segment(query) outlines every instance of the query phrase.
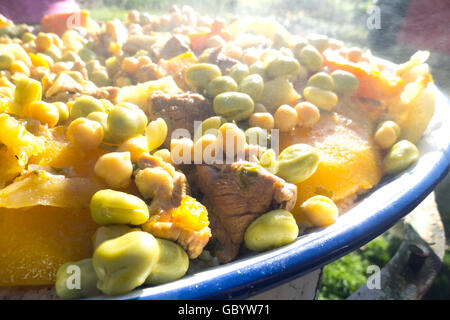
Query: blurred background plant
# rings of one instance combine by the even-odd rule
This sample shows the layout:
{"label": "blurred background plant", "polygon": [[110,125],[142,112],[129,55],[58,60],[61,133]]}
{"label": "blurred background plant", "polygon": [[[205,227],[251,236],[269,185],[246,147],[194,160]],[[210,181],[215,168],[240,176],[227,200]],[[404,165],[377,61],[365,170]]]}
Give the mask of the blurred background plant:
{"label": "blurred background plant", "polygon": [[[130,9],[136,9],[154,14],[166,13],[172,5],[189,5],[201,13],[212,16],[223,16],[231,18],[235,16],[260,16],[274,18],[294,34],[305,35],[312,33],[324,34],[342,41],[348,46],[360,46],[367,49],[372,44],[371,50],[378,56],[400,63],[406,61],[419,48],[389,43],[384,43],[385,47],[381,48],[374,47],[367,27],[368,9],[375,2],[371,0],[323,0],[317,1],[301,0],[113,0],[78,0],[82,8],[89,10],[93,18],[106,21],[115,18],[124,19]],[[328,265],[324,268],[320,290],[319,299],[344,299],[366,282],[368,276],[366,272],[369,265],[376,265],[382,268],[391,258],[397,250],[400,240],[387,232],[354,252]],[[448,95],[450,91],[450,56],[433,51],[429,61],[435,81]],[[432,287],[423,299],[450,299],[450,252],[448,248],[442,268]],[[445,226],[446,234],[450,235],[450,174],[436,189],[436,199]],[[381,16],[384,30],[379,31],[383,34],[393,24],[399,24],[401,17],[388,7],[382,7]],[[378,4],[386,3],[398,9],[399,4],[405,5],[406,0],[379,0]]]}

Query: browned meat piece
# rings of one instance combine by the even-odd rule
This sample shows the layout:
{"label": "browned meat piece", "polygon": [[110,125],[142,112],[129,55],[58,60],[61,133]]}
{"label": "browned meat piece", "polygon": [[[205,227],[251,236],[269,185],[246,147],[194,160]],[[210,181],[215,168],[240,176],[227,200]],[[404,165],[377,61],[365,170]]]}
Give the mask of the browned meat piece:
{"label": "browned meat piece", "polygon": [[146,50],[147,52],[151,52],[153,46],[156,42],[157,41],[156,37],[152,36],[144,35],[131,35],[123,46],[123,50],[129,54],[132,55],[136,53],[137,51],[142,50]]}
{"label": "browned meat piece", "polygon": [[188,130],[193,138],[194,130],[194,121],[201,121],[209,117],[214,115],[211,101],[199,94],[191,93],[165,93],[156,91],[150,95],[148,106],[146,109],[147,115],[153,120],[161,117],[166,121],[168,128],[168,134],[164,146],[168,147],[170,146],[171,134],[175,129],[183,128]]}
{"label": "browned meat piece", "polygon": [[215,64],[221,69],[222,73],[226,74],[232,66],[240,62],[235,59],[229,57],[222,53],[222,47],[217,47],[215,48],[210,49],[211,51],[208,56],[207,61],[208,62],[214,64]]}
{"label": "browned meat piece", "polygon": [[271,174],[264,169],[252,163],[242,161],[220,167],[216,166],[201,165],[197,166],[197,175],[198,184],[205,197],[204,202],[207,207],[213,235],[217,241],[214,253],[221,263],[226,263],[236,258],[246,230],[249,224],[260,215],[273,209],[280,208],[291,210],[295,204],[297,196],[297,189],[295,185],[286,182],[280,178]]}
{"label": "browned meat piece", "polygon": [[184,37],[180,35],[174,35],[168,40],[162,48],[160,52],[160,58],[167,59],[169,59],[183,53],[188,51],[189,50],[189,46],[187,43],[186,37]]}

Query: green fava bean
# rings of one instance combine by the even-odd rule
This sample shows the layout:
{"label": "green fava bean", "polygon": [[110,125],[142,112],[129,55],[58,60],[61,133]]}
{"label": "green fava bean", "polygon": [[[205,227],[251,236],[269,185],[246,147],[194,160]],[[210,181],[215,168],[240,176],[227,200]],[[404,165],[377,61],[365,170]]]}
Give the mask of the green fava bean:
{"label": "green fava bean", "polygon": [[251,74],[244,78],[241,82],[239,86],[239,91],[248,94],[254,101],[260,98],[264,89],[264,81],[262,77],[258,74]]}
{"label": "green fava bean", "polygon": [[88,62],[91,60],[96,58],[96,55],[94,51],[90,50],[91,49],[84,47],[86,48],[82,48],[78,53],[78,54],[80,57],[84,62]]}
{"label": "green fava bean", "polygon": [[266,68],[266,75],[270,78],[274,78],[282,76],[293,77],[297,76],[300,72],[300,65],[298,61],[294,57],[286,56],[279,56],[274,59],[270,61]]}
{"label": "green fava bean", "polygon": [[359,81],[357,77],[351,73],[346,71],[340,70],[335,70],[331,75],[334,81],[335,85],[334,91],[338,92],[339,93],[348,93],[352,94],[356,92],[358,89],[359,85]]}
{"label": "green fava bean", "polygon": [[4,54],[0,54],[0,70],[8,70],[13,62],[14,62],[14,57],[12,54],[2,53]]}
{"label": "green fava bean", "polygon": [[78,98],[77,98],[73,104],[70,109],[70,119],[74,120],[81,117],[87,117],[90,113],[95,112],[104,112],[106,111],[102,103],[98,99],[88,96],[83,96]]}
{"label": "green fava bean", "polygon": [[94,70],[90,76],[90,80],[98,87],[103,87],[111,85],[111,82],[109,78],[108,74],[106,70],[96,70],[95,72]]}
{"label": "green fava bean", "polygon": [[91,199],[90,206],[91,215],[94,221],[99,225],[122,224],[140,225],[146,222],[149,217],[149,211],[146,203],[141,199],[133,195],[109,189],[104,189],[95,193]]}
{"label": "green fava bean", "polygon": [[108,128],[111,133],[116,139],[117,141],[121,142],[125,140],[134,136],[142,134],[145,130],[148,122],[147,116],[145,114],[140,108],[133,104],[129,103],[124,103],[117,105],[111,109],[108,118]]}
{"label": "green fava bean", "polygon": [[245,77],[249,75],[250,72],[248,66],[245,64],[241,63],[237,63],[232,67],[230,69],[230,76],[238,83],[240,83]]}
{"label": "green fava bean", "polygon": [[407,168],[412,164],[418,160],[419,156],[419,151],[415,145],[407,140],[401,140],[393,145],[388,153],[385,157],[383,161],[383,165],[384,169],[387,174],[394,174],[399,172]]}
{"label": "green fava bean", "polygon": [[326,90],[333,90],[334,88],[334,82],[332,77],[326,73],[324,72],[319,72],[310,77],[308,81],[307,85],[319,88]]}
{"label": "green fava bean", "polygon": [[329,38],[325,35],[312,35],[308,37],[308,42],[320,51],[322,52],[322,51],[326,50],[329,46]]}
{"label": "green fava bean", "polygon": [[305,144],[296,144],[288,147],[281,152],[278,158],[278,170],[277,175],[287,181],[294,184],[300,183],[310,177],[316,170],[320,160],[319,154],[317,152],[312,146]]}
{"label": "green fava bean", "polygon": [[211,81],[207,86],[205,92],[207,97],[212,98],[216,96],[221,93],[226,92],[236,91],[236,90],[238,86],[236,82],[232,77],[228,76],[219,76]]}
{"label": "green fava bean", "polygon": [[218,116],[214,116],[204,120],[196,130],[194,137],[194,141],[197,141],[199,138],[207,133],[218,133],[218,130],[222,124],[226,123],[226,119],[222,117]]}
{"label": "green fava bean", "polygon": [[263,251],[283,246],[293,242],[298,237],[299,231],[296,221],[291,213],[282,209],[278,209],[265,213],[253,221],[245,231],[244,238],[245,245],[252,251]]}
{"label": "green fava bean", "polygon": [[288,104],[298,99],[300,96],[295,90],[291,82],[287,78],[281,77],[265,82],[262,96],[257,100],[266,106],[267,110],[274,113],[278,107],[284,104]]}
{"label": "green fava bean", "polygon": [[95,296],[100,294],[100,292],[97,288],[97,281],[98,279],[93,267],[92,259],[90,258],[75,262],[68,262],[62,265],[58,270],[56,276],[55,288],[57,296],[62,299],[77,299]]}
{"label": "green fava bean", "polygon": [[267,77],[266,76],[266,71],[264,67],[264,64],[260,61],[258,61],[249,66],[249,73],[252,74],[258,74],[263,78]]}
{"label": "green fava bean", "polygon": [[102,226],[98,228],[92,237],[92,242],[94,250],[102,243],[108,240],[116,238],[121,236],[127,233],[135,231],[140,231],[140,229],[136,228],[132,228],[126,225],[109,225],[107,226]]}
{"label": "green fava bean", "polygon": [[310,72],[316,72],[320,70],[322,68],[323,64],[323,58],[321,54],[315,47],[311,45],[306,45],[301,51],[299,57],[301,64],[305,66]]}
{"label": "green fava bean", "polygon": [[69,119],[69,111],[67,106],[65,103],[58,101],[56,102],[54,102],[53,105],[55,105],[57,107],[59,115],[59,123],[64,122]]}
{"label": "green fava bean", "polygon": [[292,51],[294,55],[295,58],[299,59],[300,53],[303,48],[307,45],[308,45],[308,43],[307,41],[302,39],[303,40],[298,40],[294,45],[292,49]]}
{"label": "green fava bean", "polygon": [[149,275],[160,254],[158,243],[154,237],[149,233],[141,231],[134,231],[113,239],[108,240],[100,244],[96,249],[93,255],[93,266],[98,278],[97,287],[106,294],[111,295],[118,295],[127,293],[139,286],[143,284]]}
{"label": "green fava bean", "polygon": [[107,128],[107,122],[108,116],[109,115],[104,112],[91,112],[87,117],[87,119],[94,121],[95,121],[101,124],[105,132]]}
{"label": "green fava bean", "polygon": [[254,103],[250,96],[244,93],[238,92],[226,92],[218,95],[214,98],[213,104],[214,112],[219,116],[223,117],[229,121],[240,121],[246,119],[253,113],[254,109]]}
{"label": "green fava bean", "polygon": [[153,285],[157,285],[177,280],[185,275],[189,267],[189,258],[185,251],[177,244],[171,241],[157,238],[156,240],[159,246],[160,250],[159,258],[154,265],[150,274],[144,284]]}
{"label": "green fava bean", "polygon": [[219,68],[215,65],[206,63],[198,63],[186,69],[185,74],[185,79],[187,84],[193,87],[200,88],[205,88],[211,80],[221,76],[221,72]]}
{"label": "green fava bean", "polygon": [[311,103],[315,105],[320,109],[329,111],[336,105],[338,101],[338,97],[334,92],[311,86],[309,86],[304,89],[303,94],[306,100]]}

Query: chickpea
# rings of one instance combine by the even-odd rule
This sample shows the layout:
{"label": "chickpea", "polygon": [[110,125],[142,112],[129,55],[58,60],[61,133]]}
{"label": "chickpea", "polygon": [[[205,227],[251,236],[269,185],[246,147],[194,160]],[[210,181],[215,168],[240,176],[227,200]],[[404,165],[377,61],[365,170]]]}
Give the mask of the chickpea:
{"label": "chickpea", "polygon": [[192,162],[193,148],[194,145],[192,140],[188,138],[183,138],[179,139],[172,139],[170,144],[171,156],[172,160],[174,164],[188,164]]}
{"label": "chickpea", "polygon": [[282,132],[288,132],[292,130],[297,124],[298,122],[298,118],[296,110],[292,107],[288,105],[281,105],[276,111],[274,115],[274,126]]}
{"label": "chickpea", "polygon": [[205,134],[196,141],[194,145],[194,163],[201,163],[203,162],[208,164],[212,164],[216,154],[217,138],[214,134]]}
{"label": "chickpea", "polygon": [[121,144],[117,150],[119,152],[130,152],[131,156],[131,160],[133,163],[136,162],[139,157],[142,153],[149,152],[147,142],[147,138],[144,136],[139,136],[128,139]]}
{"label": "chickpea", "polygon": [[135,182],[138,189],[140,193],[145,199],[158,197],[160,199],[170,199],[173,189],[173,180],[170,174],[166,171],[160,167],[154,167],[152,168],[147,168],[138,171],[135,177]]}
{"label": "chickpea", "polygon": [[171,157],[171,155],[170,150],[166,149],[161,149],[154,152],[153,155],[156,156],[160,158],[165,162],[171,164],[173,164]]}
{"label": "chickpea", "polygon": [[40,121],[43,124],[47,124],[49,128],[54,126],[58,123],[59,119],[59,113],[58,109],[55,105],[41,101],[36,101],[31,104],[28,108],[29,113],[30,117]]}
{"label": "chickpea", "polygon": [[248,50],[243,53],[241,58],[243,63],[244,63],[249,66],[259,61],[259,56],[256,51]]}
{"label": "chickpea", "polygon": [[133,170],[133,165],[132,165],[130,152],[112,152],[104,155],[99,158],[96,163],[94,169],[95,174],[100,177],[104,179],[109,186],[113,188],[126,188],[130,183]]}
{"label": "chickpea", "polygon": [[255,103],[254,106],[254,113],[263,113],[268,112],[265,106],[261,103]]}
{"label": "chickpea", "polygon": [[127,20],[132,23],[139,23],[140,19],[140,15],[139,11],[135,10],[131,10],[128,14],[127,16]]}
{"label": "chickpea", "polygon": [[123,59],[121,67],[123,70],[130,74],[132,74],[136,72],[139,66],[139,60],[133,57],[127,57]]}
{"label": "chickpea", "polygon": [[212,36],[207,39],[205,44],[207,48],[219,47],[223,47],[226,43],[220,35],[215,35],[213,36]]}
{"label": "chickpea", "polygon": [[310,127],[317,123],[319,121],[320,117],[320,111],[314,104],[304,101],[306,102],[301,102],[296,105],[295,109],[297,113],[298,121],[299,126]]}
{"label": "chickpea", "polygon": [[231,58],[238,60],[240,59],[243,53],[243,49],[238,46],[230,46],[225,49],[225,55],[226,55]]}
{"label": "chickpea", "polygon": [[325,196],[318,195],[310,198],[304,202],[300,207],[301,212],[308,220],[313,226],[318,227],[325,227],[334,223],[338,217],[339,213],[339,209],[337,207],[331,199]]}
{"label": "chickpea", "polygon": [[262,113],[257,112],[259,113],[254,113],[250,116],[249,121],[249,123],[251,127],[259,127],[268,130],[270,130],[274,128],[274,120],[273,116],[269,113],[267,112],[260,112]]}
{"label": "chickpea", "polygon": [[35,40],[36,48],[40,51],[44,51],[50,48],[53,43],[52,37],[49,35],[45,33],[39,32]]}
{"label": "chickpea", "polygon": [[138,59],[138,63],[139,67],[151,64],[152,62],[151,58],[147,56],[140,56]]}
{"label": "chickpea", "polygon": [[224,123],[219,129],[219,133],[217,137],[217,144],[218,148],[222,150],[226,155],[227,159],[236,155],[243,154],[245,146],[246,140],[246,136],[244,132],[238,127],[233,123]]}
{"label": "chickpea", "polygon": [[81,117],[71,122],[67,130],[66,134],[68,138],[73,144],[78,146],[87,151],[95,149],[99,146],[103,139],[103,129],[100,123]]}
{"label": "chickpea", "polygon": [[400,128],[395,122],[391,121],[384,121],[379,127],[376,131],[374,135],[374,139],[377,144],[383,149],[388,149],[392,147],[397,140],[400,134]]}

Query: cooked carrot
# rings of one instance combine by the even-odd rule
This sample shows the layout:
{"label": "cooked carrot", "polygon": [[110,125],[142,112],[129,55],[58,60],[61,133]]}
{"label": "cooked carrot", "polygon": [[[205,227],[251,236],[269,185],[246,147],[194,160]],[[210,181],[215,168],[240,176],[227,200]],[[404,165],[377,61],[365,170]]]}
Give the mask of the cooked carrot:
{"label": "cooked carrot", "polygon": [[55,33],[60,36],[67,30],[72,28],[76,26],[86,27],[89,14],[87,11],[80,11],[82,12],[64,13],[60,13],[50,14],[43,17],[40,24],[42,31]]}

